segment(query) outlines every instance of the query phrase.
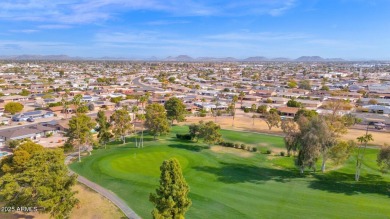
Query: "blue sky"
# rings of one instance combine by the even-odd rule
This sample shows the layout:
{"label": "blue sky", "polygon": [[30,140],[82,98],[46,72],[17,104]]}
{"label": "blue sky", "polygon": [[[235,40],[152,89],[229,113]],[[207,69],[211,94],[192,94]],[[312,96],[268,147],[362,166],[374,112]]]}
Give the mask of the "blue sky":
{"label": "blue sky", "polygon": [[243,58],[251,56],[282,57],[294,58],[304,55],[317,55],[328,58],[337,57],[348,59],[390,59],[390,0],[209,0],[57,0],[0,0],[0,55],[38,54],[43,55],[65,54],[71,56],[94,57],[108,56],[138,58],[175,56],[184,54],[196,57],[230,57]]}

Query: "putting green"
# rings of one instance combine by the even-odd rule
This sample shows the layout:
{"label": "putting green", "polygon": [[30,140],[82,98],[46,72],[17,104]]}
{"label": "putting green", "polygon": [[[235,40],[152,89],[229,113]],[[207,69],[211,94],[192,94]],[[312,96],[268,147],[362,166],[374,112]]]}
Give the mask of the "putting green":
{"label": "putting green", "polygon": [[[148,201],[149,194],[157,189],[160,173],[159,168],[163,160],[173,157],[177,158],[181,164],[185,178],[190,186],[190,194],[193,204],[187,214],[187,218],[362,218],[386,218],[390,215],[389,200],[389,176],[380,174],[375,167],[376,150],[367,149],[366,164],[362,172],[362,180],[358,183],[353,182],[354,161],[352,156],[344,167],[324,174],[320,173],[313,174],[309,173],[303,178],[294,167],[292,158],[255,153],[250,157],[244,158],[238,155],[229,153],[217,153],[205,148],[204,144],[200,142],[196,143],[179,141],[174,137],[175,133],[187,133],[187,127],[173,127],[172,133],[154,142],[149,136],[145,142],[145,148],[140,149],[134,148],[134,142],[123,145],[111,144],[107,150],[102,149],[94,151],[92,156],[84,157],[81,163],[72,163],[71,168],[76,172],[105,187],[114,192],[123,199],[143,218],[151,218],[152,204]],[[280,148],[281,138],[270,136],[251,134],[249,139],[234,137],[242,133],[230,131],[223,131],[224,138],[229,140],[236,138],[239,142],[254,146],[267,145],[268,148]]]}
{"label": "putting green", "polygon": [[[163,161],[172,157],[172,155],[166,152],[160,151],[162,152],[138,153],[135,151],[132,153],[123,153],[111,156],[107,156],[99,162],[99,168],[101,169],[101,173],[105,174],[109,176],[120,178],[124,177],[125,178],[132,174],[137,174],[147,176],[157,176],[160,172],[159,167]],[[188,163],[188,159],[182,156],[177,155],[173,157],[178,159],[183,169],[187,167]]]}

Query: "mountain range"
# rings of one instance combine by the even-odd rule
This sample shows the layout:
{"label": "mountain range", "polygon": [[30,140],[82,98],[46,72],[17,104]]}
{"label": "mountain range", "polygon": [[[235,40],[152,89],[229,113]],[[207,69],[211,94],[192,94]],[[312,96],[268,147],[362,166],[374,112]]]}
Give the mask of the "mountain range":
{"label": "mountain range", "polygon": [[194,58],[190,56],[186,55],[173,56],[169,56],[165,58],[158,58],[154,56],[147,58],[134,58],[118,57],[114,57],[106,56],[98,58],[84,57],[73,57],[65,55],[17,55],[13,56],[0,56],[0,59],[7,60],[56,60],[60,61],[81,60],[111,60],[148,61],[161,61],[184,62],[269,62],[282,62],[286,61],[297,62],[341,62],[346,60],[339,58],[323,58],[319,56],[302,56],[296,59],[292,59],[281,57],[273,58],[269,58],[262,56],[257,56],[239,59],[232,57],[217,58],[215,57],[200,57]]}

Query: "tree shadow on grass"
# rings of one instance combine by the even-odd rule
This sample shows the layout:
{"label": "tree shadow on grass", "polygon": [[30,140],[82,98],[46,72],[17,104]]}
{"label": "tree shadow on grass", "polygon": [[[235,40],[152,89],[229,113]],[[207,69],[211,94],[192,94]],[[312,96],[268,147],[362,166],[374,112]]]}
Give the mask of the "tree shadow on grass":
{"label": "tree shadow on grass", "polygon": [[278,169],[269,168],[265,167],[261,167],[250,165],[244,164],[230,163],[220,162],[221,166],[222,167],[199,166],[194,167],[195,170],[206,172],[216,175],[218,180],[225,183],[242,183],[246,182],[257,183],[263,183],[270,180],[283,183],[290,182],[291,179],[305,177],[295,171]]}
{"label": "tree shadow on grass", "polygon": [[208,149],[208,146],[203,146],[192,144],[169,144],[168,146],[172,148],[184,149],[186,150],[198,152],[202,151],[204,149]]}
{"label": "tree shadow on grass", "polygon": [[[143,139],[144,142],[147,142],[154,141],[154,138],[151,136],[144,136]],[[135,142],[135,136],[130,136],[132,137],[126,137],[126,143]],[[140,136],[137,136],[137,141],[141,140],[140,139]]]}
{"label": "tree shadow on grass", "polygon": [[[373,174],[368,174],[364,176],[361,176],[360,182],[354,182],[354,174],[343,173],[334,171],[326,174],[318,173],[310,173],[311,178],[310,178],[308,187],[312,189],[321,190],[336,193],[340,193],[348,195],[355,195],[363,193],[367,193],[385,195],[390,197],[390,182],[385,181],[382,176]],[[260,184],[269,181],[274,181],[283,183],[287,183],[296,178],[303,178],[308,175],[302,175],[295,169],[277,169],[244,164],[230,163],[220,162],[221,166],[220,167],[200,166],[193,167],[195,170],[210,173],[216,175],[218,180],[225,183],[243,183],[247,182]]]}
{"label": "tree shadow on grass", "polygon": [[315,175],[316,180],[312,181],[309,186],[309,188],[321,190],[330,192],[335,193],[342,193],[348,195],[355,195],[363,193],[365,194],[367,193],[385,195],[390,197],[390,182],[385,181],[382,176],[373,174],[369,174],[360,177],[360,181],[358,182],[354,181],[355,174],[344,173],[338,172],[332,172],[322,175]]}

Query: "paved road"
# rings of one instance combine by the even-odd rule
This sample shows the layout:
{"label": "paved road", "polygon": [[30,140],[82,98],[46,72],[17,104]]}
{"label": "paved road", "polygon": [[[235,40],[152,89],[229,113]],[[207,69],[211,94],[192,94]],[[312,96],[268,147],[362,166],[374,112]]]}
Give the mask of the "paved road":
{"label": "paved road", "polygon": [[135,78],[134,78],[132,82],[133,85],[141,87],[139,88],[145,90],[158,91],[163,91],[163,89],[154,87],[141,82],[141,78],[139,77]]}
{"label": "paved road", "polygon": [[[111,201],[113,203],[119,208],[120,208],[125,215],[129,218],[134,219],[140,219],[141,217],[136,214],[123,200],[116,195],[110,191],[91,181],[79,175],[77,179],[78,181],[79,182],[85,185],[94,190]],[[65,164],[69,164],[72,158],[77,157],[79,153],[75,152],[66,157],[65,162]],[[69,170],[72,175],[74,172],[70,170]]]}

